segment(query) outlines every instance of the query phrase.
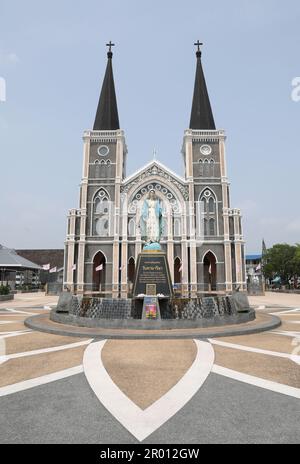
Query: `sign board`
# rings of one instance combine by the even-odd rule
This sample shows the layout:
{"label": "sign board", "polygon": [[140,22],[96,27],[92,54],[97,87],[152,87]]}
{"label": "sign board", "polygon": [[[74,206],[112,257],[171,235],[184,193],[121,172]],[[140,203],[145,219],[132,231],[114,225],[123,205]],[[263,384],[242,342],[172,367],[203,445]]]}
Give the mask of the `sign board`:
{"label": "sign board", "polygon": [[152,253],[148,252],[141,252],[138,257],[136,271],[134,280],[133,295],[136,296],[149,294],[150,289],[152,293],[156,287],[155,295],[168,297],[172,296],[173,291],[169,268],[166,255],[165,253],[161,252]]}

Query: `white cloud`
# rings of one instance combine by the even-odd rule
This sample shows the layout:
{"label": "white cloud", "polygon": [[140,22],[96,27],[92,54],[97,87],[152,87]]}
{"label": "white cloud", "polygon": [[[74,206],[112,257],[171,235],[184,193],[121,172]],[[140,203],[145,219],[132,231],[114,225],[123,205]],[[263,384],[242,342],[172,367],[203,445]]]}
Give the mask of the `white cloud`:
{"label": "white cloud", "polygon": [[265,218],[260,218],[259,221],[260,225],[264,227],[269,228],[270,232],[274,232],[277,228],[277,233],[282,232],[282,233],[293,232],[300,233],[300,219],[292,219],[281,217],[263,217]]}
{"label": "white cloud", "polygon": [[17,64],[21,61],[20,60],[16,53],[15,53],[12,52],[7,55],[7,58],[10,63]]}
{"label": "white cloud", "polygon": [[259,223],[264,227],[271,227],[269,228],[276,227],[282,227],[284,223],[285,222],[283,218],[277,217],[265,217],[259,219]]}
{"label": "white cloud", "polygon": [[18,55],[14,52],[5,52],[2,50],[0,50],[0,64],[4,66],[5,65],[9,65],[9,64],[13,65],[17,65],[20,61],[20,59]]}
{"label": "white cloud", "polygon": [[241,209],[242,213],[243,214],[247,213],[247,214],[255,212],[258,210],[258,206],[259,206],[256,202],[250,199],[247,199],[247,200],[240,202],[239,203],[239,208]]}
{"label": "white cloud", "polygon": [[6,121],[3,117],[4,116],[0,116],[0,130],[2,131],[6,131],[8,128],[9,127]]}
{"label": "white cloud", "polygon": [[292,232],[300,232],[300,219],[296,219],[288,223],[286,227],[286,230]]}

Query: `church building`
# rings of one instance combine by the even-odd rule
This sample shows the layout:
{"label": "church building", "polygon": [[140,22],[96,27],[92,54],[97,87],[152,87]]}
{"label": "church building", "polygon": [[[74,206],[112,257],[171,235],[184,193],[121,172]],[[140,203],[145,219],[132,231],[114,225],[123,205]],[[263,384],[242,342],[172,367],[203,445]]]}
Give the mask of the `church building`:
{"label": "church building", "polygon": [[137,258],[143,247],[140,224],[141,208],[150,191],[154,191],[162,206],[162,227],[161,246],[167,257],[175,292],[183,297],[196,296],[210,292],[230,293],[235,289],[245,290],[245,268],[244,243],[240,210],[231,207],[229,183],[227,175],[225,148],[225,131],[216,129],[201,61],[200,43],[197,42],[195,83],[189,128],[184,131],[182,151],[184,163],[184,174],[179,175],[155,159],[126,178],[127,149],[124,132],[120,127],[113,73],[111,43],[107,55],[107,65],[93,128],[83,133],[83,166],[80,193],[79,208],[69,210],[65,249],[64,284],[70,291],[80,294],[92,294],[116,298],[121,297],[125,298],[131,295]]}

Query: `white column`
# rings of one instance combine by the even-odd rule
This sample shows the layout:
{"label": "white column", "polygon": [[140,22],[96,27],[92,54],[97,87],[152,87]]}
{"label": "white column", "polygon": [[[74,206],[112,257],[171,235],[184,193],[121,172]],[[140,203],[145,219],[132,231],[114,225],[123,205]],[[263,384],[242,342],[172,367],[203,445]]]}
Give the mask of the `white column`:
{"label": "white column", "polygon": [[172,209],[170,205],[167,212],[168,229],[167,244],[167,255],[169,266],[171,277],[172,282],[174,282],[174,252],[173,231],[173,224]]}
{"label": "white column", "polygon": [[128,200],[126,194],[121,200],[121,207],[122,229],[122,238],[121,261],[121,294],[122,298],[127,298],[127,290],[128,268]]}
{"label": "white column", "polygon": [[190,196],[189,207],[190,237],[190,279],[191,293],[194,298],[196,296],[197,286],[197,267],[196,244],[196,236],[195,232],[196,232],[195,214],[194,191],[194,185],[190,183]]}
{"label": "white column", "polygon": [[119,207],[116,205],[119,205],[119,200],[120,194],[119,190],[120,186],[118,185],[115,190],[116,195],[116,199],[113,210],[114,212],[114,229],[113,252],[112,275],[112,288],[113,298],[117,298],[119,290],[119,269],[120,265],[119,258]]}
{"label": "white column", "polygon": [[[85,250],[86,230],[87,208],[87,200],[88,180],[89,170],[90,148],[90,132],[84,132],[83,141],[83,154],[82,177],[81,187],[80,206],[80,238],[78,244],[78,254],[76,266],[77,266],[76,275],[77,273],[77,293],[84,293],[84,282]],[[74,271],[72,271],[72,275],[74,275]],[[74,233],[75,235],[75,228]]]}
{"label": "white column", "polygon": [[84,143],[83,146],[83,158],[82,175],[82,179],[88,179],[89,164],[90,154],[90,140],[89,133],[87,132],[85,132],[83,138]]}
{"label": "white column", "polygon": [[85,242],[83,241],[84,242],[79,242],[78,259],[77,281],[77,292],[79,293],[83,293],[84,291],[84,269],[85,249]]}
{"label": "white column", "polygon": [[240,242],[235,242],[235,255],[236,275],[236,284],[241,286],[242,288],[244,284],[243,277],[243,273],[242,254],[242,243]]}
{"label": "white column", "polygon": [[225,140],[226,140],[225,136],[224,136],[220,138],[220,164],[221,178],[227,181],[227,170],[226,157],[226,153]]}
{"label": "white column", "polygon": [[124,141],[123,135],[120,130],[120,134],[117,136],[116,153],[116,165],[115,188],[114,213],[114,230],[113,253],[113,264],[112,271],[113,277],[112,281],[113,291],[113,298],[117,298],[119,291],[119,270],[120,266],[119,253],[119,238],[120,230],[119,232],[120,222],[120,205],[121,201],[120,194],[120,187],[122,180],[123,163]]}
{"label": "white column", "polygon": [[182,258],[182,294],[183,298],[188,296],[188,251],[187,240],[182,240],[181,248]]}
{"label": "white column", "polygon": [[80,236],[77,263],[77,289],[78,293],[84,293],[84,278],[85,256],[85,251],[86,231],[87,209],[87,199],[88,181],[84,178],[81,184],[81,192],[80,215]]}
{"label": "white column", "polygon": [[227,208],[223,208],[224,230],[224,245],[225,267],[225,279],[226,291],[231,293],[232,289],[232,272],[231,249],[231,243],[229,237],[229,209]]}
{"label": "white column", "polygon": [[136,221],[136,233],[135,252],[135,263],[137,263],[138,255],[141,253],[142,249],[142,240],[140,230],[139,221],[140,223],[141,212],[139,207],[137,208]]}
{"label": "white column", "polygon": [[188,218],[186,209],[186,205],[184,203],[183,207],[182,216],[182,230],[181,253],[181,264],[182,262],[181,280],[182,296],[188,296],[188,259],[187,236],[187,224]]}
{"label": "white column", "polygon": [[142,249],[142,241],[140,233],[138,231],[136,238],[135,255],[135,261],[136,263],[139,254],[141,253]]}
{"label": "white column", "polygon": [[[189,224],[189,230],[185,232],[190,236],[190,260],[189,264],[190,270],[190,278],[191,296],[196,296],[197,286],[197,267],[196,244],[196,224],[195,209],[194,186],[193,161],[193,145],[192,134],[190,131],[186,131],[185,140],[185,154],[186,176],[189,186],[188,218]],[[187,271],[185,276],[187,287],[188,289],[188,273]],[[188,255],[186,251],[186,259],[188,262]],[[187,223],[187,217],[186,219],[186,225]]]}
{"label": "white column", "polygon": [[242,289],[244,286],[243,272],[242,253],[242,246],[243,242],[240,229],[240,210],[236,209],[233,210],[234,216],[234,236],[235,256],[236,278],[236,284],[240,286]]}
{"label": "white column", "polygon": [[184,138],[184,144],[185,164],[185,168],[186,170],[185,175],[187,180],[193,180],[193,166],[192,145],[192,137],[189,130],[184,133],[186,134]]}
{"label": "white column", "polygon": [[66,283],[71,291],[74,291],[74,272],[72,269],[74,264],[75,250],[75,234],[76,220],[76,216],[77,212],[76,209],[72,209],[69,214],[69,218],[70,224],[69,233],[67,237],[68,256],[67,261],[67,271],[66,275],[67,277],[67,281]]}
{"label": "white column", "polygon": [[190,281],[191,287],[191,295],[192,297],[196,297],[197,293],[197,257],[196,246],[196,242],[195,240],[191,240],[190,245],[190,269],[191,283]]}

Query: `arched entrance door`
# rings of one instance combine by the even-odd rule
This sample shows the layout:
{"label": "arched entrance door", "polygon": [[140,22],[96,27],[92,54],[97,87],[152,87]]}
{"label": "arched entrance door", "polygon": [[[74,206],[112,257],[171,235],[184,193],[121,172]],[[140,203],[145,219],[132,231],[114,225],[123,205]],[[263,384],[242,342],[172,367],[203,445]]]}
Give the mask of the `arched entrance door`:
{"label": "arched entrance door", "polygon": [[217,273],[216,261],[216,257],[213,253],[209,251],[205,256],[203,260],[204,270],[204,283],[205,291],[216,291]]}
{"label": "arched entrance door", "polygon": [[105,280],[106,268],[105,270],[106,265],[106,261],[105,257],[101,251],[100,251],[94,256],[93,267],[93,290],[96,291],[105,291]]}
{"label": "arched entrance door", "polygon": [[182,271],[182,266],[181,261],[179,257],[176,257],[174,261],[174,287],[175,293],[180,293],[181,291],[182,274],[181,269]]}
{"label": "arched entrance door", "polygon": [[135,261],[133,257],[131,257],[128,262],[128,281],[129,283],[133,283],[134,279],[135,271]]}

